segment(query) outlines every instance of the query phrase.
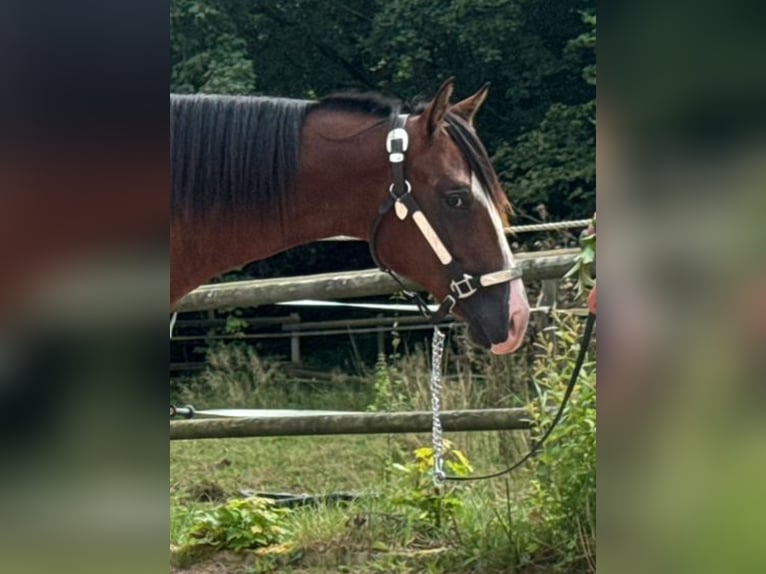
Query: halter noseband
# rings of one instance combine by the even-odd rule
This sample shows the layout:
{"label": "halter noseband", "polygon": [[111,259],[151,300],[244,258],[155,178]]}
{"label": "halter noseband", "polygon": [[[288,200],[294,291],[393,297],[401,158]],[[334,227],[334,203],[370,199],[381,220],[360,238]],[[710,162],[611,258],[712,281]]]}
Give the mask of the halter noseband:
{"label": "halter noseband", "polygon": [[[405,127],[408,115],[398,114],[395,119],[393,126],[387,134],[386,144],[393,181],[389,188],[389,195],[379,207],[377,216],[371,229],[369,246],[372,259],[379,268],[393,277],[400,285],[406,294],[414,299],[421,312],[434,323],[440,322],[449,315],[458,301],[472,296],[481,289],[511,281],[522,276],[520,268],[514,264],[511,268],[476,276],[463,272],[462,267],[452,256],[428,220],[413,196],[411,185],[405,177],[404,170],[405,156],[409,143],[409,137]],[[426,303],[419,294],[408,291],[396,273],[382,264],[377,255],[376,243],[378,230],[383,218],[393,207],[397,219],[403,221],[410,216],[442,264],[447,267],[447,272],[450,279],[449,292],[435,313],[431,312]]]}

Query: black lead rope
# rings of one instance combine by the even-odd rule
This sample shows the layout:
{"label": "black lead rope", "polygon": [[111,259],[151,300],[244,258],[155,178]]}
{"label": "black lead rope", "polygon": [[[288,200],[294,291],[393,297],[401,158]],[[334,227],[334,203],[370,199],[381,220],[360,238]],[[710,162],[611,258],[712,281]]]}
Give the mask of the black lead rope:
{"label": "black lead rope", "polygon": [[528,452],[523,457],[507,468],[487,475],[459,477],[461,476],[445,476],[444,479],[450,481],[474,481],[492,479],[511,473],[538,453],[548,437],[550,436],[562,417],[563,413],[577,381],[586,356],[588,347],[592,334],[595,322],[595,315],[590,313],[587,318],[584,332],[580,344],[580,348],[572,374],[569,380],[565,393],[558,411],[551,424],[541,438],[535,442]]}

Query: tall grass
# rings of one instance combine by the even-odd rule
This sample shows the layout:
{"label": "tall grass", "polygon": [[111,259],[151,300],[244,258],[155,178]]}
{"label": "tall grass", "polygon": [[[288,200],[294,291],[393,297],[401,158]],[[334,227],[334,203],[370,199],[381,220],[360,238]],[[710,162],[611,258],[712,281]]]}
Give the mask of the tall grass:
{"label": "tall grass", "polygon": [[371,399],[372,385],[361,383],[358,377],[351,377],[337,371],[331,373],[329,379],[317,382],[298,380],[290,374],[290,364],[282,360],[259,356],[253,347],[241,342],[211,345],[206,354],[206,368],[198,374],[177,379],[171,387],[171,404],[192,404],[198,408],[278,408],[364,410]]}
{"label": "tall grass", "polygon": [[[523,405],[527,402],[530,380],[528,376],[530,356],[528,352],[503,358],[494,357],[469,342],[462,326],[456,326],[449,331],[444,357],[444,370],[442,404],[445,409],[485,408]],[[430,349],[420,346],[405,356],[395,353],[389,357],[379,356],[375,370],[375,407],[379,410],[396,410],[404,407],[417,410],[430,409],[429,377],[430,373]]]}
{"label": "tall grass", "polygon": [[[445,492],[460,502],[449,506],[448,517],[429,524],[429,513],[418,507],[419,496],[431,496],[420,482],[416,492],[398,474],[395,467],[410,464],[414,449],[428,445],[428,435],[403,435],[384,437],[339,437],[221,441],[221,447],[203,448],[192,443],[172,444],[176,536],[181,537],[188,526],[188,507],[199,508],[201,503],[187,500],[193,483],[218,479],[223,489],[235,496],[237,487],[318,490],[351,488],[367,496],[345,507],[323,506],[292,511],[285,518],[295,551],[262,571],[302,572],[319,565],[327,571],[382,572],[589,572],[595,569],[595,367],[593,361],[587,361],[566,413],[541,454],[506,480],[458,485]],[[533,414],[533,432],[452,433],[450,437],[480,474],[513,462],[550,423],[550,407],[559,405],[574,362],[582,325],[573,316],[554,316],[552,324],[521,357],[497,358],[471,346],[459,330],[452,332],[445,356],[444,408],[453,409],[527,405]],[[357,408],[383,411],[429,409],[429,349],[422,348],[405,355],[381,356],[363,386],[338,377],[335,386],[315,391],[291,382],[278,363],[260,358],[248,347],[212,349],[209,368],[183,391],[182,400],[196,404],[321,408]],[[221,457],[234,463],[222,466]]]}

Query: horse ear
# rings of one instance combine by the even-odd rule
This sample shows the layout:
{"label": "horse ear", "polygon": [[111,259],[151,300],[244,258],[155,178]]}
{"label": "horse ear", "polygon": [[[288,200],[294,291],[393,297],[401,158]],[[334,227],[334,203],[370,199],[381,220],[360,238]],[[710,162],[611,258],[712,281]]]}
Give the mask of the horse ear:
{"label": "horse ear", "polygon": [[449,101],[454,88],[454,78],[448,78],[441,86],[433,99],[426,107],[421,116],[426,134],[431,138],[441,126],[449,107]]}
{"label": "horse ear", "polygon": [[474,118],[478,110],[486,99],[490,83],[486,82],[475,94],[451,106],[450,111],[463,119],[472,127],[474,123]]}

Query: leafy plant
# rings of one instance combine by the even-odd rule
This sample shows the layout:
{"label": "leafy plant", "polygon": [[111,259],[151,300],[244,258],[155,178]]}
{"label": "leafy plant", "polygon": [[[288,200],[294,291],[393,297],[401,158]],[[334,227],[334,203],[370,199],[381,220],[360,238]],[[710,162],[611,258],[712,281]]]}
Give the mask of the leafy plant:
{"label": "leafy plant", "polygon": [[[594,362],[586,361],[563,417],[548,439],[542,453],[533,461],[534,477],[530,482],[527,493],[528,510],[531,522],[543,525],[539,530],[539,543],[555,550],[569,566],[591,560],[595,545],[596,463],[596,380]],[[530,407],[534,423],[539,433],[548,428],[554,415],[547,407],[559,405],[572,372],[579,348],[578,341],[578,323],[574,317],[555,315],[557,340],[541,344],[543,352],[535,367],[535,375],[540,391],[540,399]],[[554,360],[560,368],[551,368]]]}
{"label": "leafy plant", "polygon": [[[394,469],[398,470],[404,478],[401,492],[392,498],[393,504],[406,506],[419,510],[418,520],[439,530],[444,522],[445,517],[451,516],[454,510],[461,507],[462,503],[456,492],[456,488],[451,485],[440,487],[435,485],[433,480],[434,454],[432,447],[422,447],[413,451],[414,460],[405,464],[393,463]],[[454,447],[451,441],[444,440],[444,468],[448,474],[456,476],[466,476],[473,472],[473,468],[465,455]]]}
{"label": "leafy plant", "polygon": [[241,36],[240,29],[243,25],[244,15],[236,6],[221,6],[207,0],[175,0],[170,4],[171,36],[171,90],[177,93],[214,93],[249,94],[255,90],[255,72],[252,58],[248,51],[247,41]]}
{"label": "leafy plant", "polygon": [[226,323],[224,327],[224,333],[238,336],[244,334],[244,333],[248,326],[248,322],[238,314],[231,314],[226,317]]}
{"label": "leafy plant", "polygon": [[390,363],[382,353],[376,362],[374,376],[374,400],[367,410],[376,411],[392,411],[413,410],[413,398],[408,392],[407,386],[397,364],[397,355],[393,356]]}
{"label": "leafy plant", "polygon": [[241,499],[235,499],[208,511],[197,511],[193,517],[192,525],[187,535],[188,544],[194,546],[211,546],[217,549],[244,550],[267,546],[282,542],[290,532],[283,526],[288,509],[275,507],[270,500],[256,497]]}
{"label": "leafy plant", "polygon": [[[187,483],[205,480],[216,472],[216,481],[227,491],[242,487],[243,476],[257,476],[267,484],[287,484],[302,491],[339,489],[376,492],[382,496],[364,497],[348,506],[322,505],[291,512],[273,524],[290,532],[281,536],[306,561],[305,566],[321,564],[327,571],[370,573],[375,572],[554,572],[583,573],[592,571],[595,545],[595,363],[587,361],[564,417],[539,456],[504,482],[490,481],[455,488],[452,483],[438,489],[432,482],[433,451],[428,447],[415,449],[412,436],[328,438],[318,442],[307,439],[261,439],[250,441],[228,441],[225,445],[174,441],[171,471],[177,492],[188,493]],[[445,357],[453,377],[444,394],[454,404],[463,405],[457,394],[464,384],[469,391],[467,406],[494,404],[526,404],[518,372],[525,373],[524,381],[535,380],[532,439],[551,424],[548,408],[558,406],[574,364],[582,322],[577,317],[553,313],[554,325],[538,335],[532,373],[525,361],[524,366],[477,353],[462,372],[453,361],[467,359],[463,351]],[[470,474],[472,465],[489,470],[516,459],[527,450],[519,434],[469,433],[460,437],[460,451],[447,442],[446,468],[450,474]],[[427,394],[427,353],[405,356],[381,365],[394,367],[413,395]],[[204,513],[185,500],[170,507],[174,518],[173,542],[186,549],[190,529]],[[257,572],[289,572],[284,560],[273,562],[258,556]],[[392,452],[384,466],[391,471],[382,483],[378,455],[388,450]],[[230,531],[242,534],[241,543],[249,543],[253,536],[246,526],[231,525]],[[189,560],[209,550],[200,537]],[[223,449],[232,466],[219,467]],[[472,459],[456,454],[466,447]],[[370,560],[362,566],[357,561],[360,555]],[[519,403],[501,398],[506,395],[517,397]],[[413,402],[417,408],[425,408],[426,402]],[[285,395],[283,405],[302,404],[290,402]]]}
{"label": "leafy plant", "polygon": [[592,288],[595,283],[591,277],[596,258],[596,216],[595,213],[588,228],[581,233],[580,238],[581,251],[575,259],[575,263],[565,276],[567,278],[576,276],[577,280],[577,295],[581,296],[584,290]]}

